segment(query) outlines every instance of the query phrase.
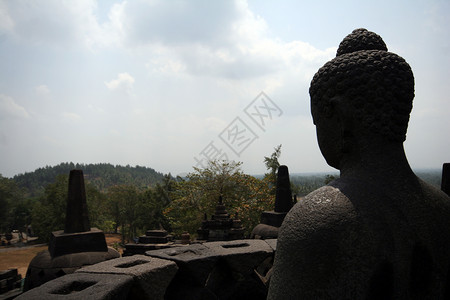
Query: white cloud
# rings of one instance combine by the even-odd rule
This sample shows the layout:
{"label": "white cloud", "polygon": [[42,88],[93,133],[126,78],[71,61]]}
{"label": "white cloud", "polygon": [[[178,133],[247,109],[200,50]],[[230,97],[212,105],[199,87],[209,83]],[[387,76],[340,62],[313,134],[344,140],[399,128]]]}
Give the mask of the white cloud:
{"label": "white cloud", "polygon": [[0,33],[7,33],[12,31],[14,25],[13,21],[9,15],[8,13],[7,6],[7,2],[5,1],[0,1]]}
{"label": "white cloud", "polygon": [[69,112],[65,112],[63,113],[62,114],[63,118],[70,121],[79,121],[81,118],[81,116],[75,113]]}
{"label": "white cloud", "polygon": [[17,104],[13,98],[6,95],[0,94],[0,116],[4,117],[21,118],[27,118],[30,116],[29,115],[25,108]]}
{"label": "white cloud", "polygon": [[249,8],[245,0],[225,1],[211,1],[203,3],[193,2],[137,1],[116,4],[110,12],[110,24],[109,29],[115,31],[123,47],[149,57],[147,66],[150,70],[167,74],[177,75],[184,73],[198,77],[210,77],[228,80],[261,79],[277,76],[280,80],[295,75],[301,70],[300,79],[308,84],[313,71],[335,54],[335,49],[320,50],[305,42],[295,41],[288,43],[268,37],[268,27],[264,19],[254,14]]}
{"label": "white cloud", "polygon": [[87,104],[89,105],[87,107],[92,111],[96,113],[103,114],[105,114],[106,113],[104,109],[100,107],[95,106],[91,104]]}
{"label": "white cloud", "polygon": [[51,92],[47,85],[40,85],[35,88],[36,95],[37,94],[41,96],[46,96],[50,95]]}
{"label": "white cloud", "polygon": [[119,31],[123,33],[122,37],[127,45],[144,45],[156,43],[160,43],[170,45],[181,45],[186,43],[211,44],[222,45],[230,42],[229,38],[233,22],[240,17],[240,11],[236,1],[176,1],[178,2],[154,0],[156,1],[133,1],[116,4],[110,12],[111,29]]}
{"label": "white cloud", "polygon": [[124,73],[119,73],[117,77],[117,79],[114,79],[108,82],[104,82],[108,89],[113,90],[124,90],[128,92],[130,92],[133,86],[135,80],[134,79],[131,75],[126,72]]}
{"label": "white cloud", "polygon": [[[109,11],[107,21],[99,24],[97,3],[93,0],[65,1],[50,0],[41,2],[25,2],[20,0],[12,2],[0,2],[1,29],[20,39],[37,43],[84,45],[91,49],[98,49],[103,47],[122,48],[134,51],[144,51],[153,65],[151,69],[164,73],[179,74],[183,72],[197,76],[211,76],[228,79],[256,78],[276,72],[293,63],[300,64],[329,56],[305,43],[299,42],[286,43],[278,40],[268,38],[268,27],[265,20],[251,11],[245,0],[225,1],[171,1],[149,0],[125,1],[112,5]],[[117,84],[111,81],[110,90]]]}
{"label": "white cloud", "polygon": [[97,2],[94,0],[85,0],[69,1],[65,0],[27,1],[16,0],[18,1],[0,1],[0,31],[18,40],[28,42],[35,44],[44,44],[65,46],[70,45],[72,46],[79,45],[91,46],[98,37],[102,36],[102,28],[98,23],[95,14],[97,7]]}

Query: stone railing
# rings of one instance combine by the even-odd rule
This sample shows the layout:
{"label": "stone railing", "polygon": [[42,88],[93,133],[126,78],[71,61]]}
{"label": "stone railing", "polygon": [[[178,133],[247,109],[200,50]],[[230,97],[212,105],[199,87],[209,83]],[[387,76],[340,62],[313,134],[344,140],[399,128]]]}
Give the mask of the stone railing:
{"label": "stone railing", "polygon": [[222,242],[212,242],[148,251],[143,255],[137,255],[119,258],[84,267],[71,274],[63,276],[46,283],[23,294],[15,299],[151,299],[265,299],[267,295],[268,281],[276,247],[276,239],[269,240],[241,240]]}

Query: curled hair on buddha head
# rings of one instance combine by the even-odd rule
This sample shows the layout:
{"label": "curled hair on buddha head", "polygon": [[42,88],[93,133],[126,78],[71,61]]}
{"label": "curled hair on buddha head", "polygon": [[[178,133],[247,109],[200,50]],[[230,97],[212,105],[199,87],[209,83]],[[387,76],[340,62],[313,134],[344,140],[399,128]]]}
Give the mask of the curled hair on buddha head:
{"label": "curled hair on buddha head", "polygon": [[404,142],[414,95],[414,78],[410,67],[404,59],[397,55],[387,51],[387,47],[380,36],[365,29],[356,29],[341,42],[335,58],[325,64],[314,76],[310,87],[311,105],[315,107],[320,114],[327,116],[331,110],[331,99],[338,95],[353,108],[352,116],[367,133],[381,135],[389,140]]}

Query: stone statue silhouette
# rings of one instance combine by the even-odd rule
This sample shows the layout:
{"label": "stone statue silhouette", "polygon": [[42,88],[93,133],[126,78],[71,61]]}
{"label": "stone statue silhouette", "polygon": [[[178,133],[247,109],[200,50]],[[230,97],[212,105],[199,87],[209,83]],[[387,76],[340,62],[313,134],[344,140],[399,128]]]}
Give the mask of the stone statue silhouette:
{"label": "stone statue silhouette", "polygon": [[403,147],[414,96],[414,78],[410,67],[402,57],[388,51],[381,37],[364,29],[356,29],[341,42],[335,58],[328,62],[315,74],[310,86],[311,110],[321,152],[329,165],[340,170],[340,178],[311,193],[293,207],[285,218],[279,233],[273,273],[270,284],[268,299],[446,299],[450,297],[450,197],[416,177],[409,166]]}

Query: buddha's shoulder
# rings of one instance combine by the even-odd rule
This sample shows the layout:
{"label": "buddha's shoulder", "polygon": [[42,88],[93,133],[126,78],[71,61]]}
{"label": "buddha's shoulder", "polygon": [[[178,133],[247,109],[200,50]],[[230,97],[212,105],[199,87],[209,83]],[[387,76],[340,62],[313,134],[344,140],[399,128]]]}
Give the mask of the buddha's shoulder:
{"label": "buddha's shoulder", "polygon": [[287,215],[284,222],[283,227],[299,228],[303,231],[315,230],[321,228],[341,226],[354,224],[357,218],[357,215],[352,203],[340,189],[329,185],[320,188],[312,192],[298,201]]}
{"label": "buddha's shoulder", "polygon": [[419,182],[421,190],[421,201],[425,204],[425,209],[429,212],[435,211],[442,215],[446,215],[447,219],[450,214],[450,197],[445,193],[441,190],[432,185],[427,183],[420,179],[419,178]]}
{"label": "buddha's shoulder", "polygon": [[450,204],[450,197],[441,190],[434,186],[426,182],[419,178],[418,180],[423,194],[423,197],[428,200],[442,203],[446,204]]}
{"label": "buddha's shoulder", "polygon": [[294,206],[293,210],[299,212],[312,213],[316,211],[325,212],[345,212],[347,213],[353,209],[352,204],[348,197],[342,192],[340,188],[331,185],[327,185],[320,188],[312,192],[303,198]]}

